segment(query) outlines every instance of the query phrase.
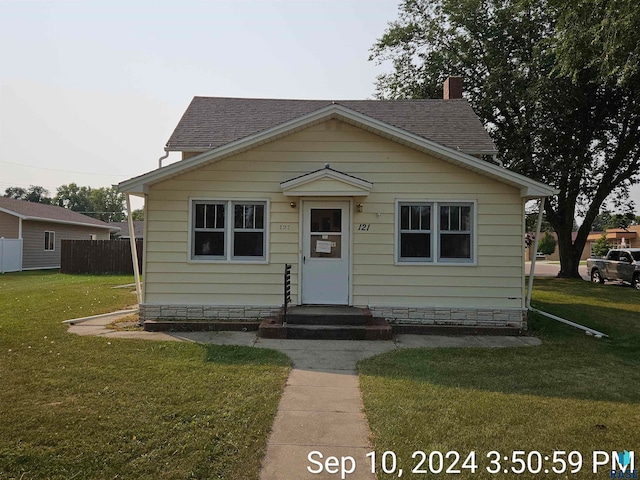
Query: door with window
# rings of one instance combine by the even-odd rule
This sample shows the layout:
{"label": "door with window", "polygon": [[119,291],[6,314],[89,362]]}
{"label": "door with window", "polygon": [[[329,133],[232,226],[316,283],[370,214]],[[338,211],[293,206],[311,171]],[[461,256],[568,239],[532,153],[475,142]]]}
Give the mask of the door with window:
{"label": "door with window", "polygon": [[349,256],[350,235],[349,220],[350,202],[315,202],[305,201],[303,209],[302,298],[302,304],[316,304],[349,305]]}

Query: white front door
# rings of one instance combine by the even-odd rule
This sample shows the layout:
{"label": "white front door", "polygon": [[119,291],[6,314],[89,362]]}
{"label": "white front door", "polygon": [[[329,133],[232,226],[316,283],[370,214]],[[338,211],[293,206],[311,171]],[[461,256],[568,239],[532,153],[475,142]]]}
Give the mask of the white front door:
{"label": "white front door", "polygon": [[349,305],[349,287],[350,203],[342,201],[305,201],[303,209],[302,298],[302,304],[316,304]]}

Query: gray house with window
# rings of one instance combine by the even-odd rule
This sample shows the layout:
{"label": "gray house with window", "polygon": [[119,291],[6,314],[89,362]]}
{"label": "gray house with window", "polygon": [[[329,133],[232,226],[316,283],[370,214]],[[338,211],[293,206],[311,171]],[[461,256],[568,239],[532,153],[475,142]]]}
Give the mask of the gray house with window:
{"label": "gray house with window", "polygon": [[2,254],[4,263],[13,265],[12,270],[60,269],[61,261],[61,240],[109,240],[111,231],[115,229],[106,223],[87,216],[61,207],[30,202],[0,196],[0,238],[4,238]]}

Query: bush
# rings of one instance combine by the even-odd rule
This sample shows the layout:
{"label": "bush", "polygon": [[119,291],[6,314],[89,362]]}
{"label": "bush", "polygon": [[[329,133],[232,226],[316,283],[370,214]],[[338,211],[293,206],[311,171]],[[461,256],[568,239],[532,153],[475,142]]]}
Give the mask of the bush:
{"label": "bush", "polygon": [[601,237],[594,243],[593,248],[593,254],[598,257],[605,257],[612,246],[609,244],[605,233],[603,233]]}
{"label": "bush", "polygon": [[538,251],[545,255],[550,255],[554,253],[556,248],[557,243],[554,237],[549,232],[545,232],[540,241],[538,247]]}

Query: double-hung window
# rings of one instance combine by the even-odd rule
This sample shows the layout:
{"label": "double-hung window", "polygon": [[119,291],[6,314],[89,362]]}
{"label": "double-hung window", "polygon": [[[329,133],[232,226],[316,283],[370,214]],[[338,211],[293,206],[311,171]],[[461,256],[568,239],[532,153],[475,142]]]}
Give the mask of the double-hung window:
{"label": "double-hung window", "polygon": [[400,242],[400,259],[404,261],[432,261],[432,211],[433,205],[429,203],[414,203],[408,204],[402,203],[399,205],[400,213],[400,230],[399,234]]}
{"label": "double-hung window", "polygon": [[232,231],[233,243],[233,258],[241,258],[260,257],[264,258],[265,244],[265,236],[264,213],[265,207],[264,203],[234,203],[234,226]]}
{"label": "double-hung window", "polygon": [[452,204],[439,204],[439,254],[438,259],[441,261],[472,261],[472,204],[452,203]]}
{"label": "double-hung window", "polygon": [[246,201],[192,201],[192,228],[191,259],[196,260],[217,260],[221,261],[236,260],[264,260],[266,248],[266,202]]}
{"label": "double-hung window", "polygon": [[400,263],[470,263],[474,261],[474,204],[469,202],[415,202],[398,202],[397,258]]}
{"label": "double-hung window", "polygon": [[223,259],[226,258],[226,247],[225,222],[226,204],[222,203],[195,203],[194,210],[193,257],[203,257]]}
{"label": "double-hung window", "polygon": [[44,250],[47,251],[55,251],[55,232],[51,231],[45,231],[44,234]]}

